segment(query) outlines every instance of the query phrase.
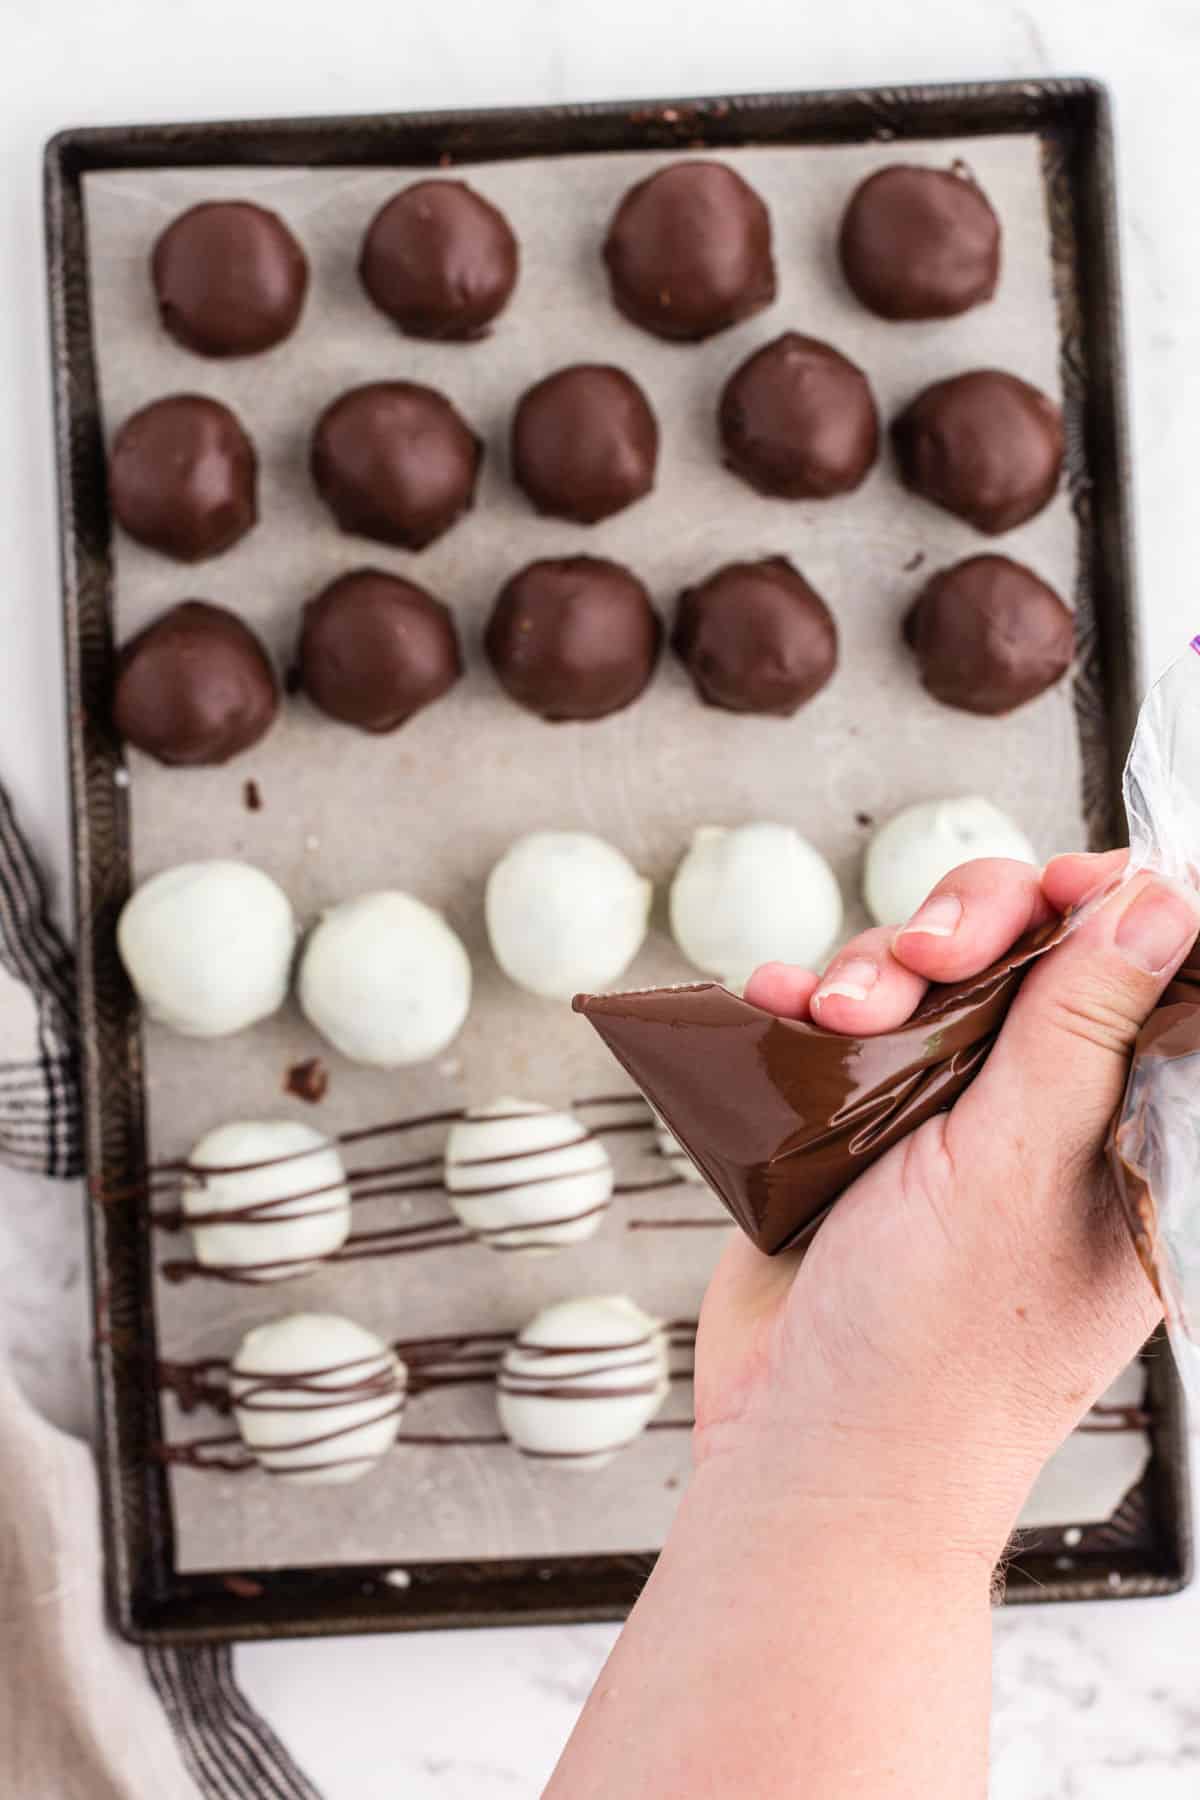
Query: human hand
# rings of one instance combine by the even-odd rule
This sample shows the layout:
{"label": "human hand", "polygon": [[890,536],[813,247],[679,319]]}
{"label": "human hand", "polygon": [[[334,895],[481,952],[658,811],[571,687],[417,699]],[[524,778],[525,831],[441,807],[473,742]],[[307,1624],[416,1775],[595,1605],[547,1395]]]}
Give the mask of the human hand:
{"label": "human hand", "polygon": [[[934,1532],[990,1563],[998,1556],[1041,1464],[1149,1335],[1159,1311],[1119,1215],[1103,1160],[1103,1138],[1122,1093],[1133,1039],[1196,936],[1200,907],[1195,896],[1140,874],[1029,971],[982,1073],[952,1109],[924,1124],[847,1189],[807,1250],[765,1258],[739,1235],[720,1263],[702,1310],[696,1365],[697,1465],[730,1470],[736,1483],[805,1500],[814,1508],[920,1542]],[[769,1010],[859,1036],[890,1030],[907,1020],[930,982],[958,981],[986,967],[1028,928],[1065,911],[1119,874],[1124,855],[1056,858],[1043,873],[999,859],[965,865],[944,879],[908,927],[866,932],[842,949],[823,977],[772,964],[754,974],[745,997]]]}
{"label": "human hand", "polygon": [[[1159,1312],[1109,1187],[1102,1149],[1137,1032],[1198,933],[1200,899],[1141,874],[1109,895],[1027,973],[983,1070],[951,1109],[925,1123],[847,1188],[807,1249],[767,1258],[736,1233],[704,1298],[696,1349],[696,1468],[664,1549],[547,1790],[557,1800],[691,1800],[699,1794],[779,1800],[802,1793],[960,1800],[986,1792],[991,1574],[1040,1465],[1147,1336]],[[751,1002],[856,1037],[896,1028],[913,1012],[928,982],[963,980],[998,958],[1025,930],[1072,908],[1121,874],[1122,857],[1059,857],[1042,872],[1004,860],[967,864],[947,876],[906,929],[865,933],[841,951],[823,977],[774,965],[758,971],[745,991]]]}

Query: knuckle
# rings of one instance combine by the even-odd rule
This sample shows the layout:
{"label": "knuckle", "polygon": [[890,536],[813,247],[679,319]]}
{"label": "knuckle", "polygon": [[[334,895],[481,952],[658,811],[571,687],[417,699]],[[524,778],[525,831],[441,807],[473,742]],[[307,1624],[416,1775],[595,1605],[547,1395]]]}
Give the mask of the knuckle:
{"label": "knuckle", "polygon": [[1070,987],[1049,995],[1047,1001],[1048,1025],[1063,1035],[1102,1051],[1123,1056],[1132,1044],[1142,1021],[1143,1007],[1118,983],[1095,975],[1075,979]]}

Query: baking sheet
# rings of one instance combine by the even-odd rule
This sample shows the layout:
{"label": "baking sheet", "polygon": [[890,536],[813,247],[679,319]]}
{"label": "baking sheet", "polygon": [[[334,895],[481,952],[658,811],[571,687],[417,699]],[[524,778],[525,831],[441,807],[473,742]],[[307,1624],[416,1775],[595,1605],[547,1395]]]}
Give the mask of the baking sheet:
{"label": "baking sheet", "polygon": [[[480,901],[486,871],[515,835],[537,826],[578,826],[610,838],[662,887],[696,824],[775,816],[796,823],[830,856],[845,888],[852,930],[865,821],[942,792],[981,791],[1018,817],[1042,854],[1083,844],[1077,730],[1066,686],[1004,720],[969,719],[924,697],[897,634],[903,607],[930,569],[983,546],[968,528],[902,493],[886,456],[857,495],[824,505],[768,501],[720,469],[712,424],[721,383],[749,351],[788,327],[827,337],[868,369],[885,420],[926,381],[983,363],[1010,367],[1057,396],[1058,355],[1039,144],[1029,136],[904,146],[910,160],[967,160],[1003,215],[1007,264],[991,306],[937,326],[892,326],[861,311],[842,289],[831,251],[837,217],[853,183],[897,153],[886,147],[723,152],[766,197],[774,216],[780,297],[769,311],[701,346],[665,345],[633,329],[611,309],[597,254],[609,213],[627,186],[670,158],[660,155],[560,158],[455,169],[506,210],[523,245],[522,283],[490,341],[468,347],[403,339],[363,298],[354,271],[358,242],[373,211],[412,171],[170,170],[86,175],[84,189],[105,436],[148,399],[183,389],[214,394],[238,410],[259,447],[261,525],[228,555],[186,572],[115,534],[117,639],[191,594],[228,604],[257,628],[285,665],[303,602],[338,573],[367,563],[412,575],[454,606],[470,671],[456,690],[390,739],[368,739],[321,718],[295,698],[266,742],[225,770],[174,772],[129,755],[135,877],[195,855],[243,855],[276,875],[305,919],[344,895],[384,885],[408,887],[446,912],[473,952],[476,1002],[464,1035],[439,1066],[388,1076],[356,1069],[322,1047],[294,1010],[220,1046],[145,1031],[151,1156],[176,1157],[203,1131],[234,1116],[301,1116],[331,1131],[512,1092],[551,1102],[619,1086],[599,1042],[563,1009],[518,993],[494,970],[483,942]],[[838,619],[843,657],[835,682],[792,722],[738,718],[703,708],[669,655],[640,703],[606,722],[552,727],[521,713],[499,693],[478,651],[482,622],[503,579],[529,558],[585,550],[630,562],[668,618],[678,589],[728,558],[788,553],[827,598]],[[404,1450],[350,1490],[288,1489],[257,1475],[231,1479],[171,1472],[179,1568],[642,1550],[661,1543],[687,1462],[686,1432],[649,1435],[604,1472],[548,1471],[505,1450]],[[157,1288],[160,1348],[171,1359],[228,1354],[248,1325],[301,1306],[345,1311],[392,1339],[455,1329],[517,1329],[537,1306],[580,1292],[622,1288],[667,1318],[693,1317],[722,1232],[629,1233],[622,1203],[590,1244],[531,1265],[478,1248],[329,1267],[274,1291],[203,1283]],[[307,438],[321,406],[354,382],[391,376],[428,381],[449,394],[488,444],[476,511],[418,557],[339,534],[309,488]],[[183,205],[220,196],[259,199],[289,218],[309,253],[313,281],[302,327],[287,345],[250,363],[213,364],[182,351],[157,328],[145,265],[153,238]],[[593,529],[539,519],[507,482],[505,437],[513,404],[530,381],[568,361],[605,359],[622,364],[646,386],[664,429],[658,488],[648,501]],[[1037,519],[1000,543],[1071,597],[1076,531],[1064,493]],[[286,1066],[318,1051],[332,1070],[330,1095],[314,1109],[280,1092]],[[658,929],[628,976],[640,985],[689,973]],[[440,1421],[470,1429],[487,1398],[437,1398]],[[246,779],[257,782],[264,809],[243,809]],[[171,1438],[198,1428],[166,1407]],[[656,1199],[695,1212],[694,1189]]]}

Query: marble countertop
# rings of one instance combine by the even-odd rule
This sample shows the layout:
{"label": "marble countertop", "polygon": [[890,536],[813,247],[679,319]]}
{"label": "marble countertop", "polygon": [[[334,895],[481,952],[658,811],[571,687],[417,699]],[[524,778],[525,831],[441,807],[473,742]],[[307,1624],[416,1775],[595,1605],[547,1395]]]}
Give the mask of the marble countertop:
{"label": "marble countertop", "polygon": [[[1156,672],[1200,623],[1193,573],[1200,564],[1200,511],[1193,489],[1200,408],[1200,229],[1194,204],[1193,87],[1200,51],[1200,10],[1188,1],[1006,0],[841,0],[836,8],[801,8],[775,0],[692,0],[683,30],[678,7],[627,0],[586,8],[567,0],[447,0],[427,9],[363,0],[332,7],[308,0],[103,0],[7,0],[0,12],[0,257],[6,298],[0,322],[0,542],[0,768],[64,904],[67,836],[52,461],[41,257],[39,161],[43,141],[60,126],[109,122],[542,102],[794,87],[1085,73],[1108,80],[1116,97],[1146,668]],[[240,1676],[330,1800],[501,1800],[537,1794],[613,1637],[612,1627],[569,1627],[257,1646],[238,1652]],[[1200,1586],[1178,1599],[1013,1612],[997,1620],[994,1800],[1193,1800],[1200,1760],[1200,1711],[1191,1677],[1200,1622]],[[85,1262],[77,1191],[0,1174],[0,1331],[31,1394],[58,1423],[86,1432],[89,1415]]]}

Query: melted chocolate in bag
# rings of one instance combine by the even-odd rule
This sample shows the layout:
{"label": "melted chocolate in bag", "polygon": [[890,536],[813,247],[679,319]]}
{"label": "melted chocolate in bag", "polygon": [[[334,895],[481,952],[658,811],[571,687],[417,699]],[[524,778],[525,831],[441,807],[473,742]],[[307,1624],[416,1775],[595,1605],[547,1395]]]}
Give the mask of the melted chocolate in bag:
{"label": "melted chocolate in bag", "polygon": [[[758,1248],[771,1255],[803,1238],[853,1180],[923,1121],[954,1103],[981,1068],[1031,961],[1065,936],[1067,919],[1025,935],[1003,958],[969,981],[932,988],[910,1021],[896,1031],[869,1038],[840,1037],[806,1021],[781,1019],[711,983],[606,996],[577,996],[576,1003],[696,1163],[733,1217]],[[1200,957],[1195,950],[1139,1039],[1138,1058],[1173,1056],[1200,1050]],[[1128,1172],[1121,1190],[1136,1238],[1146,1237],[1140,1220],[1149,1195]]]}

